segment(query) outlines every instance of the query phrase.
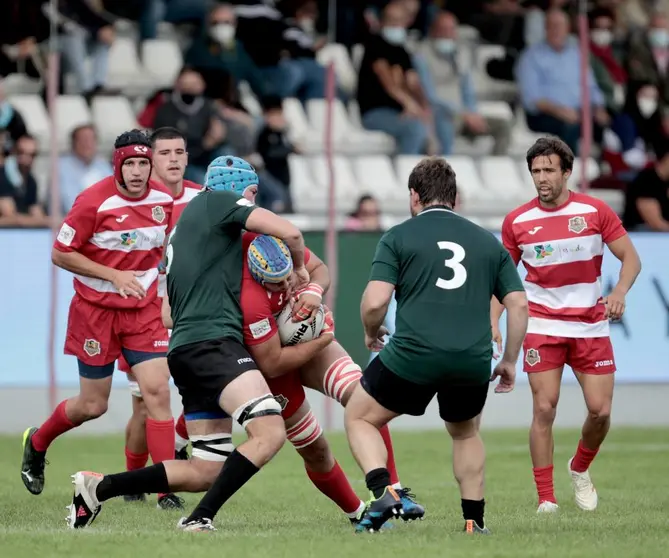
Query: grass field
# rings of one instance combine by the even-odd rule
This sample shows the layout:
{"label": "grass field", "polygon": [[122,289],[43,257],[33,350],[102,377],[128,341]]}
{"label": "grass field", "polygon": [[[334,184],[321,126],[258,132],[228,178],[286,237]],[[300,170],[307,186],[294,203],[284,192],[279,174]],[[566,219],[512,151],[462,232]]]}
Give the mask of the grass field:
{"label": "grass field", "polygon": [[[0,557],[4,558],[54,557],[121,558],[215,557],[300,558],[408,556],[433,557],[591,557],[621,558],[669,556],[669,490],[667,480],[669,457],[669,431],[656,429],[616,429],[590,470],[600,495],[598,511],[589,514],[574,507],[566,465],[579,437],[577,432],[559,432],[556,439],[556,491],[561,508],[558,515],[538,517],[525,431],[490,431],[485,436],[488,453],[486,522],[493,532],[491,537],[467,537],[463,535],[458,492],[450,470],[450,445],[442,432],[396,433],[394,439],[402,482],[411,487],[428,511],[424,522],[398,525],[379,535],[356,534],[337,508],[311,486],[294,451],[289,446],[224,508],[216,521],[217,533],[184,534],[174,529],[180,513],[157,510],[152,504],[127,504],[120,499],[106,503],[92,528],[79,531],[67,530],[64,519],[71,495],[70,474],[80,469],[115,473],[124,467],[122,438],[116,436],[89,438],[65,436],[50,449],[45,492],[37,498],[25,491],[20,479],[20,436],[0,438]],[[329,435],[336,454],[361,496],[366,497],[361,475],[350,456],[343,435]],[[198,501],[198,495],[185,495],[189,509]]]}

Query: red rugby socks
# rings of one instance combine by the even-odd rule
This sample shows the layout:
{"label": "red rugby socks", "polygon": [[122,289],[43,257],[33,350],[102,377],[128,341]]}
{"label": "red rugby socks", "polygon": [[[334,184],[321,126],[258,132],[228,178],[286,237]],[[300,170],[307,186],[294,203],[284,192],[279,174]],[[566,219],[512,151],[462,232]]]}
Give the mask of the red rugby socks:
{"label": "red rugby socks", "polygon": [[533,473],[535,482],[537,489],[539,503],[546,501],[557,503],[554,493],[553,478],[553,465],[537,468],[533,468]]}
{"label": "red rugby socks", "polygon": [[579,440],[576,453],[571,464],[571,470],[578,473],[582,473],[588,470],[591,463],[597,455],[599,448],[593,449],[588,449],[583,444],[583,440]]}
{"label": "red rugby socks", "polygon": [[392,441],[388,426],[386,425],[379,430],[387,450],[388,457],[386,467],[390,475],[391,485],[395,485],[400,482],[396,466],[393,447]]}
{"label": "red rugby socks", "polygon": [[178,452],[188,445],[188,438],[189,440],[185,419],[183,411],[178,418],[175,424],[175,434],[176,432],[175,448]]}
{"label": "red rugby socks", "polygon": [[148,459],[149,455],[148,453],[136,454],[132,452],[126,447],[125,449],[126,465],[126,470],[129,471],[140,469],[146,466]]}
{"label": "red rugby socks", "polygon": [[339,506],[342,511],[350,516],[359,511],[361,501],[352,488],[344,472],[336,461],[334,466],[328,473],[318,473],[305,468],[309,478],[317,489]]}
{"label": "red rugby socks", "polygon": [[38,430],[33,436],[31,441],[34,449],[39,452],[45,452],[53,441],[59,436],[79,425],[73,423],[67,416],[66,411],[66,404],[67,400],[63,400],[56,408],[50,417],[40,426]]}

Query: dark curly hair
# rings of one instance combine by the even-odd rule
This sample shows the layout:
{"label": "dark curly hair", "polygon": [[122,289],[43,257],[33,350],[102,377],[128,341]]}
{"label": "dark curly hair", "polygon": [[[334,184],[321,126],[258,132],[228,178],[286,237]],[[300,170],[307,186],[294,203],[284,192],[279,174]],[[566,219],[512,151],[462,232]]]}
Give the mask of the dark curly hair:
{"label": "dark curly hair", "polygon": [[148,147],[146,148],[151,148],[151,144],[149,136],[144,131],[137,129],[133,129],[133,130],[120,134],[116,139],[114,143],[114,148],[117,149],[133,145],[140,145]]}

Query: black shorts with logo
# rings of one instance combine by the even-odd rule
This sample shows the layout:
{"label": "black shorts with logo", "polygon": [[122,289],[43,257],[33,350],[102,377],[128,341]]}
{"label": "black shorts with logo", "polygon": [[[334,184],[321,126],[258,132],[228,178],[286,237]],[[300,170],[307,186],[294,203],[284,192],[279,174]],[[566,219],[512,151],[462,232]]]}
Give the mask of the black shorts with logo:
{"label": "black shorts with logo", "polygon": [[[256,364],[242,344],[229,338],[221,338],[184,345],[170,351],[167,358],[171,375],[181,396],[185,415],[197,415],[201,418],[214,418],[221,415],[221,409],[219,403],[220,396],[225,387],[238,377],[247,372],[258,368]],[[206,416],[211,412],[211,417]]]}
{"label": "black shorts with logo", "polygon": [[360,382],[365,391],[383,407],[395,413],[416,416],[422,416],[432,399],[437,396],[440,417],[446,422],[455,423],[467,421],[477,416],[482,412],[487,398],[489,383],[469,385],[457,385],[449,384],[446,380],[443,384],[427,385],[417,384],[409,381],[399,376],[387,368],[378,356],[368,365]]}

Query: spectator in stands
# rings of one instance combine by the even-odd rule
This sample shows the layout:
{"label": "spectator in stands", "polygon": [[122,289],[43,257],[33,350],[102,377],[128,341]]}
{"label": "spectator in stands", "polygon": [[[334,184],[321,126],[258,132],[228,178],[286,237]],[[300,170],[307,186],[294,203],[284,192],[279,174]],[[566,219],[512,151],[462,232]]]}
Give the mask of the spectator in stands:
{"label": "spectator in stands", "polygon": [[371,195],[366,194],[361,196],[358,200],[356,208],[349,216],[345,224],[345,229],[351,231],[379,231],[383,229],[381,222],[381,212],[377,200]]}
{"label": "spectator in stands", "polygon": [[442,11],[435,18],[429,32],[429,40],[424,42],[419,53],[414,60],[423,87],[430,102],[435,117],[434,121],[442,155],[452,154],[455,132],[470,137],[490,134],[495,140],[493,155],[505,155],[509,147],[511,131],[511,123],[505,119],[493,116],[485,117],[478,112],[476,91],[470,70],[474,65],[471,49],[459,48],[458,39],[458,22],[454,15],[448,12]]}
{"label": "spectator in stands", "polygon": [[283,111],[281,98],[277,96],[261,98],[264,120],[264,124],[259,133],[257,145],[257,151],[263,161],[263,168],[259,169],[261,183],[259,191],[260,205],[282,211],[290,212],[292,205],[290,201],[290,172],[288,162],[288,156],[296,151],[287,136],[287,123]]}
{"label": "spectator in stands", "polygon": [[428,125],[431,119],[430,107],[420,84],[420,80],[405,45],[407,33],[406,28],[407,24],[406,13],[402,4],[392,3],[385,7],[382,18],[382,26],[380,34],[371,35],[365,45],[365,51],[359,72],[357,98],[363,126],[369,130],[383,131],[394,137],[397,143],[397,149],[400,154],[423,154],[430,132]]}
{"label": "spectator in stands", "polygon": [[[577,154],[581,127],[581,92],[580,71],[581,57],[577,40],[569,35],[570,25],[566,14],[560,10],[550,10],[546,17],[546,40],[529,47],[522,53],[517,70],[518,83],[529,129],[535,132],[552,134],[561,138]],[[610,118],[606,110],[603,96],[590,69],[588,79],[588,84],[597,140],[601,136],[602,128],[610,123]]]}
{"label": "spectator in stands", "polygon": [[4,142],[0,143],[0,150],[4,150],[9,151],[18,138],[27,134],[27,129],[23,117],[12,105],[7,99],[5,95],[4,84],[0,78],[0,128],[6,132],[4,135]]}
{"label": "spectator in stands", "polygon": [[38,44],[49,36],[49,24],[42,11],[44,0],[1,0],[2,10],[0,20],[0,76],[6,76],[13,73],[24,73],[30,77],[37,78],[41,77],[44,69],[44,60],[39,56]]}
{"label": "spectator in stands", "polygon": [[43,208],[38,202],[38,187],[32,171],[32,166],[37,153],[37,141],[32,136],[24,135],[16,142],[11,156],[5,160],[4,167],[0,168],[0,226],[13,227],[44,227],[49,226],[49,220]]}
{"label": "spectator in stands", "polygon": [[[115,38],[113,20],[106,14],[95,8],[93,3],[89,3],[84,0],[59,0],[56,14],[49,11],[50,18],[54,18],[58,25],[62,47],[62,54],[66,69],[75,75],[79,92],[89,100],[95,95],[114,92],[105,89],[110,48]],[[87,62],[89,56],[91,60],[90,66]]]}
{"label": "spectator in stands", "polygon": [[233,7],[227,3],[213,7],[208,16],[207,24],[203,27],[202,31],[193,41],[185,56],[185,64],[199,71],[202,75],[207,85],[206,93],[208,97],[216,99],[225,97],[228,93],[222,89],[229,81],[228,74],[234,78],[234,87],[237,88],[240,81],[246,81],[257,97],[267,94],[268,86],[261,72],[251,58],[240,41],[236,40],[236,29],[237,21]]}
{"label": "spectator in stands", "polygon": [[640,230],[664,232],[669,232],[669,151],[656,162],[653,167],[641,171],[633,182],[628,186],[626,194],[626,203],[623,222],[627,230]]}
{"label": "spectator in stands", "polygon": [[110,162],[99,155],[96,130],[92,124],[84,124],[73,129],[71,133],[71,153],[61,157],[59,161],[59,186],[61,197],[63,214],[67,213],[71,208],[76,198],[83,190],[113,173]]}
{"label": "spectator in stands", "polygon": [[190,68],[186,67],[181,70],[168,100],[157,109],[153,123],[154,128],[167,127],[174,127],[186,136],[189,150],[189,163],[186,170],[186,178],[202,184],[208,163],[217,156],[226,139],[226,128],[219,115],[213,102],[204,96],[205,85],[202,75]]}
{"label": "spectator in stands", "polygon": [[667,135],[664,129],[663,122],[669,110],[669,80],[666,75],[669,70],[669,20],[665,14],[659,13],[653,16],[648,29],[635,31],[630,37],[627,62],[628,82],[628,107],[644,140],[657,151],[663,151]]}

